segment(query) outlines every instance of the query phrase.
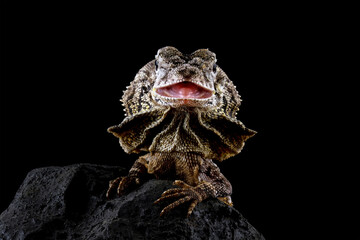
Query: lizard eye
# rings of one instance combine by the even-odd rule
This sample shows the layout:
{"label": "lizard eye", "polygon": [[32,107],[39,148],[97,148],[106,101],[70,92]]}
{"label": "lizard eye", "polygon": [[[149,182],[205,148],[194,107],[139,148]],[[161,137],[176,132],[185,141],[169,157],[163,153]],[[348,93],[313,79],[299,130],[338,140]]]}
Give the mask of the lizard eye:
{"label": "lizard eye", "polygon": [[213,67],[213,69],[212,69],[214,73],[215,73],[217,69],[217,66],[214,62]]}
{"label": "lizard eye", "polygon": [[156,71],[158,68],[158,62],[159,61],[155,60],[155,65]]}

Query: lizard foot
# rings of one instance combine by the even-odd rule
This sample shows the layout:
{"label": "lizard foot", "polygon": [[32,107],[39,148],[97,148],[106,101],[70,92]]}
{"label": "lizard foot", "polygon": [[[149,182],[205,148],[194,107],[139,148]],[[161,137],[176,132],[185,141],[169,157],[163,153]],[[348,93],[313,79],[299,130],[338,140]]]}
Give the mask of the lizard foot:
{"label": "lizard foot", "polygon": [[109,200],[112,197],[115,190],[116,189],[117,189],[116,193],[117,191],[118,196],[121,196],[135,187],[140,184],[140,182],[139,178],[135,177],[132,177],[127,176],[123,177],[119,177],[109,182],[109,187],[106,194],[106,196]]}
{"label": "lizard foot", "polygon": [[181,187],[179,188],[175,188],[164,191],[160,198],[155,201],[154,204],[156,204],[164,201],[165,200],[179,197],[180,199],[172,203],[167,206],[161,211],[160,216],[167,213],[174,208],[186,202],[190,202],[190,205],[188,209],[187,216],[190,216],[192,212],[196,205],[204,199],[205,199],[204,193],[199,186],[193,187],[180,180],[175,180],[174,185]]}

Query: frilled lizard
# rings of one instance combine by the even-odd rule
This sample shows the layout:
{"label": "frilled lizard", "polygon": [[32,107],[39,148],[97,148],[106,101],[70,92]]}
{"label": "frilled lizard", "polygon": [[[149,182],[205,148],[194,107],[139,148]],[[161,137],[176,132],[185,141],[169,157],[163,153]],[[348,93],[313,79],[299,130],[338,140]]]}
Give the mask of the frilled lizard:
{"label": "frilled lizard", "polygon": [[184,203],[189,201],[188,217],[197,204],[207,198],[217,198],[227,204],[232,205],[231,197],[232,187],[230,183],[223,175],[213,160],[222,161],[239,153],[243,147],[246,140],[253,136],[256,132],[245,127],[236,117],[241,101],[239,94],[232,82],[223,71],[216,64],[216,57],[214,53],[206,49],[201,49],[189,54],[183,54],[172,46],[159,49],[156,58],[141,68],[123,95],[122,100],[126,113],[126,117],[120,125],[110,127],[108,131],[118,137],[121,145],[125,152],[132,153],[149,152],[135,161],[127,176],[117,178],[111,181],[106,195],[109,199],[117,189],[118,195],[122,195],[145,181],[146,175],[151,174],[160,179],[173,179],[177,188],[166,190],[155,203],[170,199],[179,199],[162,209],[161,215]]}

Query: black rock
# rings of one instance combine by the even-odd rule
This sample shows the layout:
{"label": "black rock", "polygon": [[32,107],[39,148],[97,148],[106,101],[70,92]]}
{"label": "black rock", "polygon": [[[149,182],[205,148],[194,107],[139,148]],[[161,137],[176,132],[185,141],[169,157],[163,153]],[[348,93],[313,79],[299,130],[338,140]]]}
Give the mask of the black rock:
{"label": "black rock", "polygon": [[179,208],[160,218],[159,214],[166,203],[156,205],[152,204],[161,194],[165,190],[173,187],[171,181],[161,180],[150,180],[137,189],[124,196],[110,200],[106,200],[105,195],[109,180],[121,175],[125,175],[127,171],[121,170],[117,167],[102,166],[87,164],[78,164],[64,167],[51,167],[36,169],[28,173],[26,178],[17,192],[14,199],[7,209],[0,216],[0,239],[9,240],[25,239],[29,240],[50,239],[87,239],[91,240],[110,239],[236,239],[249,239],[256,240],[265,238],[243,218],[237,210],[224,204],[216,199],[206,200],[198,205],[190,217],[186,219],[186,205]]}

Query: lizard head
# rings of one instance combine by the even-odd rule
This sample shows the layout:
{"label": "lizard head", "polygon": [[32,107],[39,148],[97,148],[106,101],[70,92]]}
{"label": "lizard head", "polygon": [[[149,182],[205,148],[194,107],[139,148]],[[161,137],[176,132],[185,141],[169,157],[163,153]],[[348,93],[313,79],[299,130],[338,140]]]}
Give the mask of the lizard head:
{"label": "lizard head", "polygon": [[184,54],[173,47],[165,47],[158,50],[154,60],[151,61],[142,68],[124,92],[123,96],[121,100],[126,112],[126,116],[132,116],[141,113],[151,111],[157,107],[184,108],[192,107],[210,110],[219,114],[234,118],[239,108],[241,100],[235,86],[220,67],[216,65],[216,57],[214,53],[206,49],[200,49],[190,54]]}
{"label": "lizard head", "polygon": [[173,107],[185,106],[196,107],[205,107],[213,104],[214,100],[215,92],[214,84],[218,70],[216,63],[216,55],[207,49],[200,49],[190,54],[185,55],[173,47],[165,47],[160,49],[159,50],[153,63],[155,66],[155,79],[151,94],[153,99],[161,105],[167,105]]}

